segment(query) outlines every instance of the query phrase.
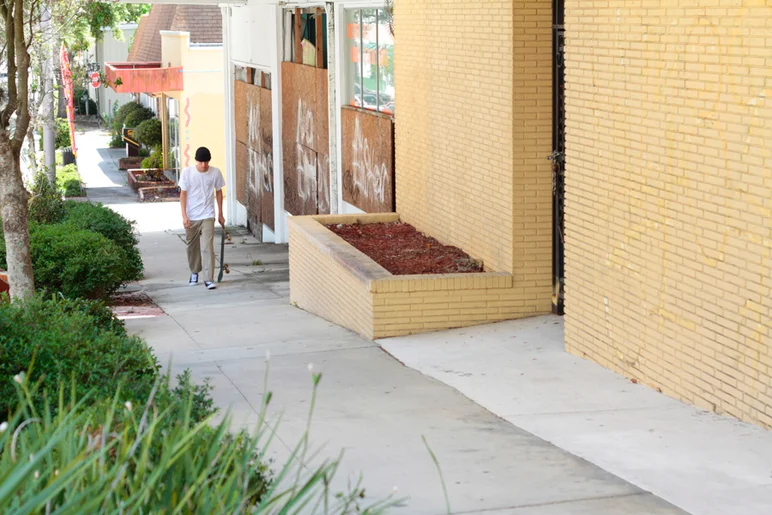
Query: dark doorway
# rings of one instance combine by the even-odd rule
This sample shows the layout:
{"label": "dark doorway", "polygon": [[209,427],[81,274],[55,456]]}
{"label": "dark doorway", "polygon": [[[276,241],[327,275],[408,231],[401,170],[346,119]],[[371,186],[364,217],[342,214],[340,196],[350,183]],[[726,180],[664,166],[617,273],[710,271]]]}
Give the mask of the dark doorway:
{"label": "dark doorway", "polygon": [[564,0],[553,0],[553,152],[550,158],[552,162],[553,174],[553,306],[553,312],[564,315],[564,287],[565,283],[564,264],[564,205],[565,183],[565,68],[564,51],[565,43],[564,20]]}

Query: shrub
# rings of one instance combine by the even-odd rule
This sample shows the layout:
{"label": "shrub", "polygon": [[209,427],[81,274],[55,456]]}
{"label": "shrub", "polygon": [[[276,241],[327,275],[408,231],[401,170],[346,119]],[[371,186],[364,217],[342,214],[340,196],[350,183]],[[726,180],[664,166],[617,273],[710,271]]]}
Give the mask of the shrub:
{"label": "shrub", "polygon": [[[158,374],[158,363],[146,344],[140,338],[127,335],[121,324],[101,302],[65,299],[35,295],[21,302],[0,303],[0,407],[0,421],[16,406],[14,387],[9,379],[20,372],[28,370],[32,364],[31,378],[54,392],[60,383],[70,384],[79,397],[93,391],[100,398],[111,398],[120,383],[124,382],[123,391],[124,400],[140,403],[149,393]],[[33,400],[38,409],[42,409],[44,400],[40,398]]]}
{"label": "shrub", "polygon": [[71,147],[72,145],[70,134],[69,124],[66,119],[59,118],[56,120],[55,135],[55,149]]}
{"label": "shrub", "polygon": [[132,281],[140,278],[143,270],[143,265],[140,253],[137,247],[138,242],[134,222],[129,221],[116,212],[98,203],[67,201],[64,204],[64,213],[63,222],[76,229],[83,229],[96,232],[108,238],[123,250],[125,254],[125,273],[123,277],[123,281]]}
{"label": "shrub", "polygon": [[113,134],[109,143],[109,147],[112,148],[120,148],[124,146],[125,144],[120,134]]}
{"label": "shrub", "polygon": [[144,168],[163,168],[163,152],[161,146],[156,146],[153,150],[150,156],[142,160],[141,167]]}
{"label": "shrub", "polygon": [[63,184],[62,192],[65,198],[76,197],[80,197],[84,195],[84,191],[82,185],[79,178],[74,178],[66,180]]}
{"label": "shrub", "polygon": [[[229,432],[229,421],[225,420],[213,428],[206,422],[176,416],[190,409],[191,400],[176,398],[169,403],[148,396],[147,403],[126,405],[122,389],[114,401],[65,395],[57,416],[40,416],[26,398],[40,396],[34,386],[25,383],[17,388],[18,407],[8,424],[8,430],[0,434],[0,474],[7,488],[0,489],[0,513],[31,513],[253,513],[257,503],[266,497],[270,484],[266,467],[258,460],[259,439],[244,432],[234,435]],[[287,500],[278,499],[287,512],[310,493],[303,491]],[[24,423],[34,417],[37,423]],[[143,404],[154,407],[145,410]]]}
{"label": "shrub", "polygon": [[162,141],[162,126],[161,121],[156,118],[152,118],[141,122],[135,129],[134,134],[135,139],[140,143],[148,147],[155,147],[161,145]]}
{"label": "shrub", "polygon": [[103,298],[113,293],[125,282],[131,271],[127,262],[126,253],[117,245],[101,234],[87,230],[77,230],[67,224],[38,225],[30,233],[30,247],[33,269],[38,288],[52,293],[57,292],[67,297]]}
{"label": "shrub", "polygon": [[136,110],[145,109],[141,105],[135,102],[130,102],[121,106],[114,114],[112,124],[113,133],[119,135],[120,135],[124,124],[125,118]]}
{"label": "shrub", "polygon": [[151,119],[155,116],[152,110],[141,105],[140,108],[134,110],[126,116],[123,122],[125,126],[131,128],[135,128],[140,125],[141,122]]}
{"label": "shrub", "polygon": [[83,195],[83,190],[82,185],[76,164],[70,164],[65,166],[57,167],[57,189],[66,197],[78,197]]}
{"label": "shrub", "polygon": [[[394,499],[393,495],[365,506],[362,479],[349,483],[346,492],[335,492],[331,487],[340,468],[342,456],[315,466],[307,464],[308,430],[303,436],[273,480],[263,460],[268,453],[276,431],[263,418],[271,397],[270,392],[264,394],[257,430],[253,436],[243,431],[234,435],[229,432],[230,421],[227,417],[214,427],[206,420],[197,423],[186,416],[179,418],[175,414],[191,412],[192,399],[176,397],[166,402],[149,395],[143,406],[124,404],[122,392],[117,390],[112,401],[97,401],[79,396],[68,396],[60,389],[58,416],[40,416],[29,399],[40,396],[36,387],[20,376],[16,396],[19,405],[0,435],[0,478],[5,478],[0,493],[0,512],[45,513],[219,513],[248,514],[324,512],[329,515],[369,514],[380,515],[395,507],[404,507],[404,499]],[[319,378],[314,378],[314,399]]]}
{"label": "shrub", "polygon": [[64,217],[64,204],[60,194],[50,183],[46,175],[42,171],[35,176],[31,191],[31,196],[29,202],[29,219],[35,222],[43,224],[50,224],[59,222]]}
{"label": "shrub", "polygon": [[88,115],[97,115],[97,107],[96,103],[93,99],[86,97],[76,97],[80,99],[76,105],[78,114],[85,115],[87,111],[86,108],[86,102],[88,102]]}
{"label": "shrub", "polygon": [[[41,386],[53,392],[59,384],[73,384],[74,393],[80,397],[91,391],[97,399],[111,399],[120,383],[124,399],[141,406],[157,380],[161,380],[161,385],[156,394],[157,401],[172,408],[174,417],[181,419],[187,416],[196,423],[202,421],[216,412],[210,393],[212,388],[206,380],[203,384],[193,383],[189,369],[177,376],[177,385],[171,386],[169,374],[160,375],[158,362],[142,338],[128,335],[123,324],[103,302],[83,299],[64,299],[56,296],[46,297],[39,294],[21,302],[0,304],[0,417],[1,422],[15,405],[12,385],[8,378],[27,370],[33,382],[41,382]],[[190,414],[180,410],[173,403],[190,398]],[[45,400],[41,397],[32,401],[38,409],[43,409]]]}

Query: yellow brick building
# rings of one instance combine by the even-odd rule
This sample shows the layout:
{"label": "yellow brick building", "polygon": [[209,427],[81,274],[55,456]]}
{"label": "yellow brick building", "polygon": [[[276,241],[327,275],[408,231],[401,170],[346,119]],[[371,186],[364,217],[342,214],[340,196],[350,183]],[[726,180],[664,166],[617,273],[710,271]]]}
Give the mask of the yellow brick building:
{"label": "yellow brick building", "polygon": [[[642,2],[611,1],[600,4],[568,0],[565,5],[566,134],[565,235],[567,349],[680,399],[746,420],[772,427],[772,105],[772,6],[768,1]],[[400,113],[396,123],[397,210],[404,220],[447,243],[457,245],[485,263],[487,270],[513,273],[513,286],[533,314],[549,311],[552,283],[552,177],[547,157],[552,150],[552,2],[434,2],[411,0],[397,3],[396,86]]]}
{"label": "yellow brick building", "polygon": [[772,425],[772,136],[772,3],[766,0],[634,3],[617,0],[598,4],[569,0],[566,4],[567,163],[566,168],[566,348],[682,400],[766,426]]}
{"label": "yellow brick building", "polygon": [[[440,276],[398,278],[370,265],[315,220],[290,222],[292,295],[299,305],[372,338],[488,322],[551,312],[553,305],[554,263],[565,262],[565,342],[567,350],[684,401],[765,426],[772,427],[772,104],[772,3],[768,0],[674,0],[583,2],[556,0],[505,1],[403,0],[395,3],[395,82],[398,115],[395,120],[396,216],[446,244],[456,245],[484,263],[488,277],[444,279]],[[553,210],[553,168],[548,158],[558,148],[560,111],[565,119],[565,205]],[[553,58],[553,15],[564,12],[565,60]],[[553,86],[553,64],[565,71],[565,110],[561,111],[562,88]],[[553,227],[554,210],[564,215],[564,233]]]}

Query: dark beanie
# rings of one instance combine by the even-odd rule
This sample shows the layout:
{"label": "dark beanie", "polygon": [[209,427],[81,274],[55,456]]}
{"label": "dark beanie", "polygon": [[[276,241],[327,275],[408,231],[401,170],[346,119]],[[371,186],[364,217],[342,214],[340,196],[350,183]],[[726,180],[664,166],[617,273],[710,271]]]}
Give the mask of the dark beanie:
{"label": "dark beanie", "polygon": [[196,151],[195,156],[195,160],[199,162],[209,162],[211,159],[211,154],[209,150],[205,147],[199,147]]}

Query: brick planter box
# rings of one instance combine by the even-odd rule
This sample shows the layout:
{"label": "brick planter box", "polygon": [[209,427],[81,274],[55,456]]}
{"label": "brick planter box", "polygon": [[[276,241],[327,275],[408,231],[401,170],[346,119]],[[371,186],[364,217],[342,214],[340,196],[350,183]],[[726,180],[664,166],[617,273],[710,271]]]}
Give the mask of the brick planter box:
{"label": "brick planter box", "polygon": [[141,167],[141,163],[144,158],[138,157],[126,157],[122,158],[119,158],[119,170],[137,169]]}
{"label": "brick planter box", "polygon": [[513,289],[512,274],[496,272],[395,276],[328,229],[324,225],[362,223],[386,223],[399,221],[399,214],[359,214],[355,215],[328,215],[293,217],[289,219],[290,241],[290,301],[301,308],[372,339],[461,327],[522,317],[533,313],[522,298],[522,293]]}
{"label": "brick planter box", "polygon": [[[173,185],[173,182],[168,180],[160,169],[131,169],[127,171],[127,181],[129,185],[133,190],[137,191],[141,188],[164,186]],[[140,177],[151,175],[160,178],[157,180],[144,180]]]}
{"label": "brick planter box", "polygon": [[173,185],[160,186],[144,187],[137,189],[140,201],[145,202],[175,202],[179,201],[179,196],[180,192],[179,187],[175,186]]}

